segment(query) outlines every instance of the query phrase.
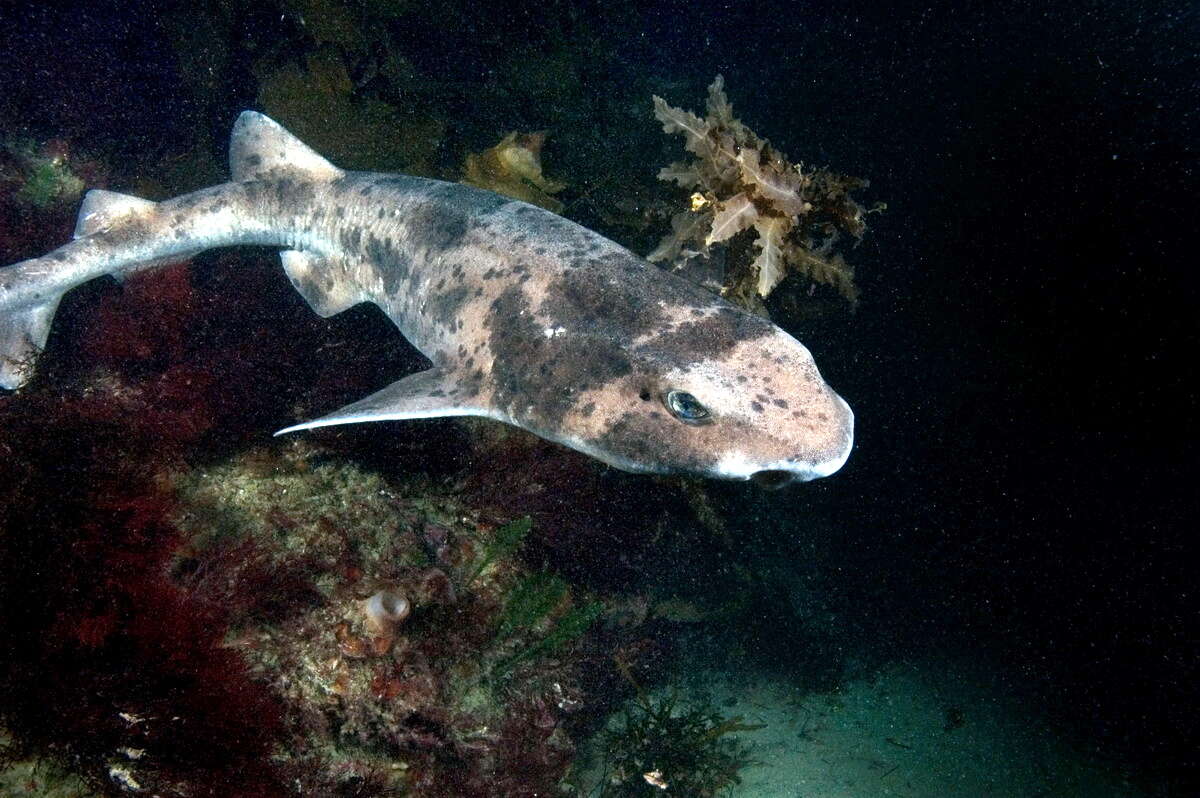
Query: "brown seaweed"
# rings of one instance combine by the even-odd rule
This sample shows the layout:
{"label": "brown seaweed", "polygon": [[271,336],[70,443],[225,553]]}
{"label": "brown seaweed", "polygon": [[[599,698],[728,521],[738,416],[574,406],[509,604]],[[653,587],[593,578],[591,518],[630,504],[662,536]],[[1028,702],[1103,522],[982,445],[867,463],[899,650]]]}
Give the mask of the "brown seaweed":
{"label": "brown seaweed", "polygon": [[735,117],[719,74],[709,87],[705,118],[667,104],[661,97],[653,96],[656,117],[662,122],[664,132],[684,135],[686,149],[694,156],[690,161],[678,161],[660,170],[658,177],[692,190],[687,209],[674,214],[671,231],[647,257],[650,261],[664,262],[681,271],[695,258],[711,255],[710,248],[717,244],[727,245],[739,234],[754,230],[753,259],[748,249],[734,253],[728,262],[722,293],[746,306],[755,306],[773,291],[790,272],[832,287],[853,304],[858,300],[852,267],[832,248],[843,233],[860,241],[866,229],[864,209],[849,195],[868,181],[794,163]]}

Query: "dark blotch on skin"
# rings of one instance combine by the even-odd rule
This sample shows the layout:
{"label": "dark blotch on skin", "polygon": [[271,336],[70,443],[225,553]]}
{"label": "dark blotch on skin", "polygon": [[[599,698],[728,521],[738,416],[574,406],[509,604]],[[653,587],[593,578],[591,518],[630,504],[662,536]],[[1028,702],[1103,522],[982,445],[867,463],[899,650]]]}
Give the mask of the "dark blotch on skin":
{"label": "dark blotch on skin", "polygon": [[584,331],[627,344],[633,338],[661,328],[667,321],[659,300],[675,300],[651,274],[638,274],[632,280],[623,275],[615,278],[609,270],[598,268],[581,268],[565,273],[549,285],[547,298],[540,310],[555,326],[562,326],[571,332]]}
{"label": "dark blotch on skin", "polygon": [[703,460],[694,453],[694,449],[675,439],[682,434],[686,434],[684,425],[672,425],[669,420],[656,419],[633,412],[623,414],[605,433],[590,441],[597,448],[653,471],[686,472],[709,472],[715,465],[715,460]]}
{"label": "dark blotch on skin", "polygon": [[492,318],[490,326],[490,348],[498,355],[493,367],[497,405],[536,430],[550,430],[560,426],[564,416],[574,406],[579,393],[595,385],[607,383],[630,373],[632,369],[629,359],[617,342],[592,334],[565,335],[547,338],[529,311],[528,299],[519,287],[511,286],[492,303]]}
{"label": "dark blotch on skin", "polygon": [[471,228],[469,216],[461,210],[433,205],[423,205],[414,209],[404,220],[409,239],[415,246],[434,252],[449,249],[460,245]]}
{"label": "dark blotch on skin", "polygon": [[[508,199],[489,192],[462,185],[405,178],[405,188],[420,196],[421,202],[404,221],[413,243],[431,251],[444,250],[459,246],[470,232],[482,224],[482,217],[509,203]],[[394,178],[385,178],[381,184]]]}
{"label": "dark blotch on skin", "polygon": [[443,325],[452,329],[459,329],[459,323],[458,316],[462,307],[470,297],[470,289],[464,286],[460,286],[450,290],[434,294],[430,297],[428,305],[428,312],[431,318]]}
{"label": "dark blotch on skin", "polygon": [[[646,355],[656,355],[671,363],[682,364],[704,359],[718,359],[729,353],[739,342],[773,335],[776,329],[770,322],[755,315],[738,310],[730,306],[722,306],[716,314],[696,321],[685,322],[669,332],[665,332],[643,347]],[[738,382],[745,382],[744,378],[739,375]]]}
{"label": "dark blotch on skin", "polygon": [[468,373],[464,376],[460,375],[458,388],[461,396],[466,399],[473,398],[481,393],[483,382],[483,373],[477,369]]}
{"label": "dark blotch on skin", "polygon": [[408,256],[396,247],[390,239],[368,234],[363,245],[363,252],[368,260],[375,265],[383,283],[384,291],[390,296],[396,296],[407,289],[411,268],[411,262]]}
{"label": "dark blotch on skin", "polygon": [[313,184],[307,181],[299,181],[288,178],[283,178],[273,182],[274,199],[282,206],[302,206],[309,205],[315,200],[315,190]]}

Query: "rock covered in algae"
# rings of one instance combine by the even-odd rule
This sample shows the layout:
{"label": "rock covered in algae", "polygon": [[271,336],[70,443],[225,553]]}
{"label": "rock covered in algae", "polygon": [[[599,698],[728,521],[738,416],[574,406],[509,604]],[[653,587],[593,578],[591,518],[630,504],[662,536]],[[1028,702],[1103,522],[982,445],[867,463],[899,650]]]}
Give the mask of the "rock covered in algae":
{"label": "rock covered in algae", "polygon": [[[180,526],[191,534],[177,566],[186,587],[213,600],[239,603],[246,591],[276,593],[277,601],[255,599],[225,640],[283,700],[293,741],[277,755],[293,766],[302,762],[306,789],[321,790],[350,779],[414,795],[483,795],[496,784],[551,789],[572,759],[575,746],[562,725],[566,715],[582,706],[578,674],[570,646],[597,617],[602,605],[579,596],[559,577],[531,572],[513,557],[529,530],[528,522],[496,526],[477,517],[450,495],[421,480],[399,485],[349,463],[326,461],[308,444],[298,443],[281,453],[251,452],[221,466],[195,472],[182,479]],[[392,607],[380,623],[382,601]]]}
{"label": "rock covered in algae", "polygon": [[258,99],[265,112],[334,163],[343,168],[421,173],[432,172],[431,162],[444,132],[444,124],[430,117],[405,114],[384,100],[357,94],[344,59],[336,50],[324,49],[308,54],[304,67],[289,63],[262,75]]}

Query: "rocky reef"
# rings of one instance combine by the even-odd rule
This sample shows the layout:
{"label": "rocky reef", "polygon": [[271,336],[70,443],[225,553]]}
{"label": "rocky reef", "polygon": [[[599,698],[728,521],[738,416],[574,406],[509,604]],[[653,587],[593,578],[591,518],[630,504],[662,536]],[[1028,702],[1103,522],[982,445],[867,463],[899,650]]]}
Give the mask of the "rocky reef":
{"label": "rocky reef", "polygon": [[[39,758],[96,795],[209,795],[213,784],[241,796],[332,795],[489,796],[552,792],[571,770],[577,745],[633,691],[612,665],[616,651],[646,680],[663,671],[674,621],[632,593],[690,547],[689,536],[703,530],[679,486],[622,475],[526,434],[479,422],[427,422],[273,439],[267,433],[293,418],[364,393],[379,376],[420,366],[382,321],[354,311],[329,326],[296,302],[275,263],[215,254],[200,269],[184,264],[82,289],[69,297],[39,375],[18,393],[0,396],[0,625],[9,654],[0,663],[0,724],[10,735],[0,756],[2,778],[18,779]],[[333,347],[342,335],[362,342],[336,364],[318,365],[310,353]],[[68,236],[70,212],[58,206],[35,211],[39,222]],[[227,312],[230,296],[240,297],[236,319]]]}
{"label": "rocky reef", "polygon": [[[344,404],[426,364],[379,314],[358,307],[327,321],[314,316],[280,272],[275,253],[217,252],[115,282],[98,280],[67,295],[37,376],[18,393],[0,396],[0,627],[7,653],[0,661],[0,792],[47,794],[51,780],[69,795],[260,796],[517,796],[569,792],[578,748],[628,702],[631,717],[670,731],[678,714],[637,698],[664,678],[680,636],[727,628],[759,631],[745,617],[779,630],[780,592],[739,564],[748,553],[773,558],[771,525],[744,510],[735,488],[717,495],[693,483],[623,474],[518,430],[470,418],[326,430],[295,438],[270,439],[271,430]],[[470,103],[488,102],[467,133],[455,126],[454,85],[435,85],[400,55],[405,26],[380,4],[279,0],[257,11],[221,0],[209,0],[169,26],[182,84],[213,124],[188,127],[158,150],[88,139],[91,156],[66,137],[13,145],[0,154],[0,264],[47,251],[70,239],[78,190],[109,186],[155,198],[226,178],[220,155],[227,115],[219,97],[233,74],[241,74],[242,91],[343,165],[460,177],[559,211],[568,206],[624,225],[634,165],[612,170],[588,148],[600,110],[583,110],[552,142],[573,141],[552,181],[540,171],[544,134],[511,135],[475,155],[510,127],[541,128],[535,113],[509,115],[512,97],[496,78],[467,93]],[[545,55],[507,54],[501,74],[546,107],[580,109],[587,63],[570,60],[564,42],[545,41]],[[686,762],[694,742],[725,723],[708,711],[687,721],[682,736],[631,733],[609,743],[611,794],[659,793],[638,768],[662,744]],[[269,48],[238,40],[235,32],[269,25],[285,34]],[[758,644],[731,633],[714,644],[734,656],[748,655]],[[740,754],[712,772],[714,784],[731,784]],[[677,785],[695,783],[676,769],[662,777]]]}

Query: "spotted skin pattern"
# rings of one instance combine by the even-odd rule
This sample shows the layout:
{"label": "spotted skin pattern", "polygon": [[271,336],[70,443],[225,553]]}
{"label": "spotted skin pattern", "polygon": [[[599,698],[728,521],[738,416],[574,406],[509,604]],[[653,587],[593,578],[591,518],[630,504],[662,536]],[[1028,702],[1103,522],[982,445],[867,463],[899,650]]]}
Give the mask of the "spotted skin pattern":
{"label": "spotted skin pattern", "polygon": [[[408,176],[344,172],[329,164],[268,118],[247,111],[236,125],[230,158],[235,181],[148,206],[122,210],[121,195],[96,196],[94,218],[81,214],[80,237],[49,255],[0,270],[0,345],[13,353],[22,328],[2,320],[22,318],[85,280],[218,246],[252,244],[284,247],[283,263],[292,282],[320,315],[331,315],[361,302],[374,302],[435,366],[333,415],[289,429],[378,420],[469,414],[500,419],[629,471],[694,474],[739,479],[770,473],[784,482],[825,476],[841,467],[852,448],[853,416],[847,404],[824,383],[807,349],[778,327],[662,270],[597,234],[543,209],[471,187]],[[707,415],[700,424],[676,417],[665,399],[672,390],[692,395]],[[8,388],[25,376],[12,366],[3,377]]]}

